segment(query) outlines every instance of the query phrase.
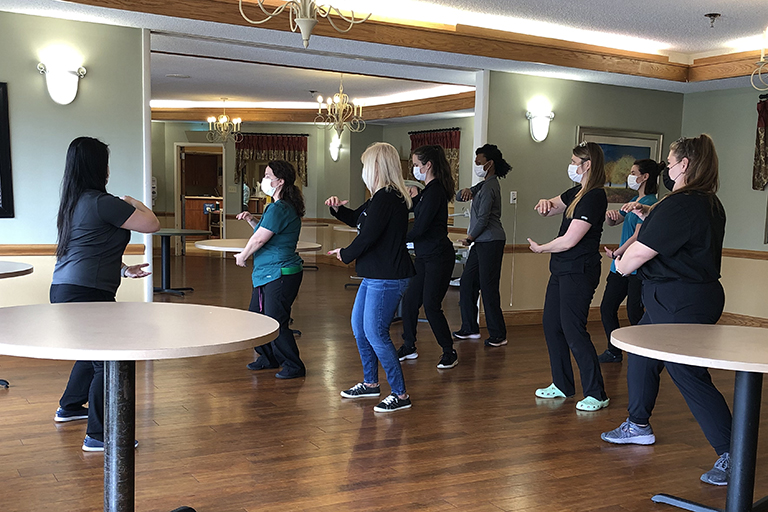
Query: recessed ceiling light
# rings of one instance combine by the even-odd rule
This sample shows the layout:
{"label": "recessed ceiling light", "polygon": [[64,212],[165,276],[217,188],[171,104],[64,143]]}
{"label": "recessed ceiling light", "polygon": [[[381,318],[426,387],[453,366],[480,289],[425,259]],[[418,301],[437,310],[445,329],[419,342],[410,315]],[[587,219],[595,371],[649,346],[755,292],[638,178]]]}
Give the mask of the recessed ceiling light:
{"label": "recessed ceiling light", "polygon": [[178,74],[167,74],[165,75],[168,79],[169,78],[187,79],[191,78],[190,75]]}

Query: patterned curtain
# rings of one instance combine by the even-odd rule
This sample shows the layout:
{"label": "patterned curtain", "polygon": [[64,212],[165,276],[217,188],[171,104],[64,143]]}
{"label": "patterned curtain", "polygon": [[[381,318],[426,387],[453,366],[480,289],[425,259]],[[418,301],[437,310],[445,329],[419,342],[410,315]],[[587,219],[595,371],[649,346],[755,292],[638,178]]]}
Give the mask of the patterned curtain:
{"label": "patterned curtain", "polygon": [[754,162],[752,186],[753,190],[763,190],[768,183],[768,143],[766,131],[768,127],[768,95],[760,95],[761,101],[757,104],[758,118]]}
{"label": "patterned curtain", "polygon": [[244,133],[242,142],[236,143],[236,168],[240,171],[236,173],[236,180],[240,180],[245,171],[246,161],[251,160],[261,161],[284,160],[296,164],[298,174],[304,186],[307,186],[307,158],[308,136],[303,134],[299,135],[289,134],[255,134]]}
{"label": "patterned curtain", "polygon": [[411,152],[422,145],[441,145],[444,149],[456,184],[458,187],[459,179],[459,166],[460,128],[444,129],[409,132],[411,143]]}

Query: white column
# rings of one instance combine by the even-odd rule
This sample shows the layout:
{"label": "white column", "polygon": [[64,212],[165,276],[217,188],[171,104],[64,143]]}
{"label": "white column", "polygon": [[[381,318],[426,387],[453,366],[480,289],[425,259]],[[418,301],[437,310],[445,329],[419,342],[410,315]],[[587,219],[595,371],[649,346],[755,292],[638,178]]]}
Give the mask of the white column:
{"label": "white column", "polygon": [[[476,73],[475,86],[475,104],[474,127],[474,148],[478,148],[487,143],[488,129],[489,98],[490,70],[481,70]],[[473,169],[475,155],[473,151],[469,157],[471,161],[468,169]],[[481,180],[472,171],[472,185],[477,183]]]}

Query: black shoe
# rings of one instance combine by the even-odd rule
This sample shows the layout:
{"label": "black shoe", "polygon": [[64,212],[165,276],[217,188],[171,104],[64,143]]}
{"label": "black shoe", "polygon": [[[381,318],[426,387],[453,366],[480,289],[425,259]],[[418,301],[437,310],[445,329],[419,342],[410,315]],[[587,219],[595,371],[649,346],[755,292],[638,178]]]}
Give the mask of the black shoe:
{"label": "black shoe", "polygon": [[451,353],[443,353],[439,362],[437,366],[438,369],[449,369],[455,367],[458,363],[457,353],[454,349]]}
{"label": "black shoe", "polygon": [[363,383],[359,383],[349,389],[340,392],[341,396],[345,398],[355,399],[360,398],[374,398],[380,396],[380,386],[374,386],[376,387],[368,386]]}
{"label": "black shoe", "polygon": [[385,413],[398,411],[399,410],[411,408],[412,404],[409,397],[405,399],[399,398],[397,394],[392,393],[379,403],[374,409],[375,412],[381,412]]}
{"label": "black shoe", "polygon": [[488,337],[484,342],[486,346],[499,347],[507,344],[508,340],[505,338]]}
{"label": "black shoe", "polygon": [[463,339],[479,339],[481,336],[479,332],[477,333],[471,333],[466,331],[460,330],[452,333],[454,338]]}
{"label": "black shoe", "polygon": [[284,367],[281,371],[275,374],[275,377],[279,379],[289,379],[300,378],[305,377],[306,373],[305,371],[300,371],[302,372],[292,370],[288,370]]}
{"label": "black shoe", "polygon": [[255,371],[267,369],[275,369],[280,367],[276,362],[271,362],[266,356],[260,355],[256,360],[248,364],[247,367],[249,369]]}
{"label": "black shoe", "polygon": [[615,354],[609,350],[605,350],[603,353],[598,356],[599,363],[615,363],[622,362],[623,358],[622,353]]}
{"label": "black shoe", "polygon": [[397,354],[400,361],[409,360],[418,358],[418,354],[415,346],[410,348],[404,345],[398,349]]}

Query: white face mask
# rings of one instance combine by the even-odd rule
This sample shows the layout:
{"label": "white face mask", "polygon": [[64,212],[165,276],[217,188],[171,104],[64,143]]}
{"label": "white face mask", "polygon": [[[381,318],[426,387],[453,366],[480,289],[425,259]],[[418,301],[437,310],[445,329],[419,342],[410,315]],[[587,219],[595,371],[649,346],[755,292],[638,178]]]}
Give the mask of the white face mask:
{"label": "white face mask", "polygon": [[628,185],[630,189],[637,191],[643,183],[638,183],[638,177],[630,174],[627,178],[627,185]]}
{"label": "white face mask", "polygon": [[277,189],[271,185],[272,180],[265,176],[261,182],[261,190],[268,196],[272,197]]}
{"label": "white face mask", "polygon": [[425,180],[427,175],[426,174],[421,172],[421,168],[418,166],[414,166],[413,169],[413,174],[416,179],[420,181],[424,181]]}
{"label": "white face mask", "polygon": [[483,164],[483,166],[479,165],[474,165],[474,172],[477,177],[481,178],[485,178],[487,174],[487,169],[486,171]]}
{"label": "white face mask", "polygon": [[570,179],[574,182],[579,183],[581,183],[583,175],[584,174],[578,174],[577,170],[579,166],[575,165],[569,165],[568,168],[568,175]]}

